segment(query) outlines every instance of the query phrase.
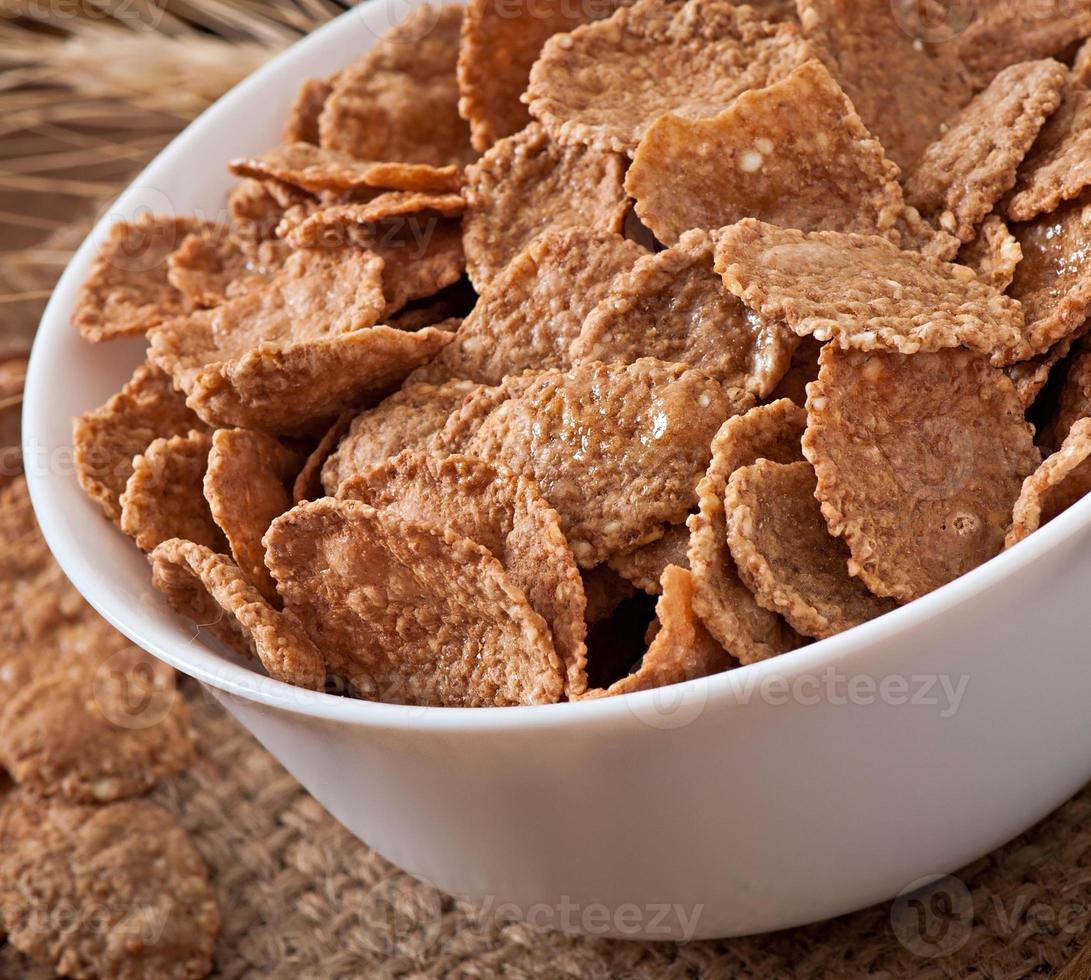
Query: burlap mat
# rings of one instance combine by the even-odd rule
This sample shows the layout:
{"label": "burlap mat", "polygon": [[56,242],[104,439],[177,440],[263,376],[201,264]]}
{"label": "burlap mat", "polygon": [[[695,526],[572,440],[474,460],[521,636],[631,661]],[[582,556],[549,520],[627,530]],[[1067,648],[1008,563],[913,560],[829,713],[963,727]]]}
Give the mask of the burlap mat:
{"label": "burlap mat", "polygon": [[[441,895],[378,858],[325,813],[279,765],[195,685],[188,688],[200,737],[200,759],[191,771],[156,790],[157,800],[177,814],[212,870],[225,922],[217,954],[217,977],[338,980],[358,977],[667,978],[932,978],[973,976],[1001,980],[1062,975],[1068,980],[1091,978],[1091,956],[1076,954],[1091,938],[1091,788],[1032,831],[944,884],[920,920],[921,905],[888,904],[819,926],[741,941],[657,945],[576,938],[501,920]],[[26,345],[52,284],[98,208],[203,105],[272,52],[339,11],[333,0],[232,0],[142,0],[118,5],[118,18],[104,18],[107,2],[93,4],[96,16],[85,22],[75,15],[78,5],[3,4],[24,16],[0,20],[0,353]],[[44,975],[0,944],[1,980],[36,980]]]}
{"label": "burlap mat", "polygon": [[[217,976],[227,978],[466,977],[599,978],[614,980],[776,978],[949,978],[974,976],[1003,979],[1054,976],[1091,936],[1091,787],[1020,839],[958,874],[973,907],[956,902],[946,915],[945,897],[962,898],[961,885],[948,883],[940,898],[940,919],[922,934],[913,908],[888,904],[818,926],[743,940],[681,944],[636,943],[574,937],[494,918],[482,909],[452,900],[394,868],[351,836],[303,791],[293,778],[203,692],[193,686],[189,691],[200,736],[200,761],[189,773],[158,788],[155,798],[178,815],[212,870],[225,920],[217,955]],[[1091,968],[1076,965],[1068,977],[1091,977]]]}

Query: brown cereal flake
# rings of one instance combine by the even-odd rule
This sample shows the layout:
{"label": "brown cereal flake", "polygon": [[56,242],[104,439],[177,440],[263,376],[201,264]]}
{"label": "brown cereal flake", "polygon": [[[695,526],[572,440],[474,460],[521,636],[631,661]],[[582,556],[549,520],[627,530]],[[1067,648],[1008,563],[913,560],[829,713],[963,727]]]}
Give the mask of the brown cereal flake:
{"label": "brown cereal flake", "polygon": [[[54,560],[36,524],[25,478],[20,475],[0,491],[0,703],[6,703],[18,690],[56,664],[71,662],[74,653],[81,659],[117,652],[128,643],[97,617],[70,583]],[[79,634],[96,632],[96,642],[91,650],[73,649],[70,633],[74,630]]]}
{"label": "brown cereal flake", "polygon": [[459,316],[443,316],[442,313],[448,304],[445,299],[433,296],[410,302],[387,318],[388,325],[404,331],[413,332],[427,326],[432,326],[455,333],[460,327],[464,318]]}
{"label": "brown cereal flake", "polygon": [[1017,266],[1008,293],[1022,304],[1026,322],[1026,338],[1032,355],[1040,354],[1080,328],[1091,312],[1091,188],[1079,197],[1061,205],[1052,213],[1039,216],[1029,223],[1015,225],[1010,229],[1021,247],[1022,259]]}
{"label": "brown cereal flake", "polygon": [[174,390],[169,376],[153,365],[144,364],[137,368],[129,382],[104,405],[76,418],[73,428],[74,462],[80,486],[101,507],[108,518],[116,523],[121,517],[120,499],[133,468],[133,459],[156,439],[184,435],[193,430],[202,430],[203,424],[185,404],[184,396]]}
{"label": "brown cereal flake", "polygon": [[318,121],[323,108],[333,89],[334,78],[312,78],[304,81],[291,105],[281,133],[281,141],[286,144],[301,142],[317,145],[319,141],[319,130]]}
{"label": "brown cereal flake", "polygon": [[962,246],[958,255],[958,262],[974,269],[980,280],[998,291],[1005,291],[1013,280],[1016,268],[1022,259],[1022,248],[1002,218],[996,214],[989,214],[978,229],[976,237]]}
{"label": "brown cereal flake", "polygon": [[203,485],[204,495],[214,520],[225,536],[235,562],[263,596],[274,605],[280,601],[275,585],[265,566],[262,537],[274,519],[289,510],[294,503],[289,489],[300,467],[299,457],[267,433],[243,429],[220,429],[213,434]]}
{"label": "brown cereal flake", "polygon": [[172,607],[232,646],[257,658],[271,677],[309,690],[323,690],[326,672],[323,655],[308,638],[301,625],[292,612],[275,610],[249,582],[238,567],[228,558],[192,541],[172,539],[161,543],[150,555],[153,583],[166,597]]}
{"label": "brown cereal flake", "polygon": [[1036,142],[1019,171],[1018,180],[1007,206],[1007,216],[1014,221],[1029,221],[1037,216],[1055,211],[1062,202],[1078,197],[1091,182],[1091,92],[1072,88],[1067,91],[1060,107],[1043,126]]}
{"label": "brown cereal flake", "polygon": [[411,13],[358,60],[340,72],[318,120],[322,147],[340,151],[365,160],[383,160],[437,166],[464,165],[474,158],[466,122],[459,115],[456,70],[463,9],[458,5],[434,7],[425,3]]}
{"label": "brown cereal flake", "polygon": [[466,397],[450,413],[445,422],[428,437],[422,447],[437,453],[461,453],[466,451],[466,445],[488,416],[507,400],[520,396],[549,372],[529,370],[517,375],[508,375],[500,385],[494,386],[475,385]]}
{"label": "brown cereal flake", "polygon": [[205,233],[188,235],[168,258],[168,277],[171,284],[183,294],[193,309],[212,308],[241,293],[261,288],[281,269],[290,252],[285,244],[276,240],[256,242],[236,235],[225,228],[213,235]]}
{"label": "brown cereal flake", "polygon": [[463,176],[457,166],[435,167],[428,164],[408,164],[400,163],[395,160],[374,160],[368,165],[373,187],[395,192],[424,194],[455,194],[463,185]]}
{"label": "brown cereal flake", "polygon": [[724,503],[727,482],[732,473],[763,458],[786,464],[803,458],[800,443],[806,420],[803,409],[785,398],[725,420],[712,442],[710,466],[698,486],[699,510],[687,521],[690,532],[688,559],[694,580],[694,610],[717,641],[743,664],[753,663],[798,647],[804,642],[778,615],[758,605],[749,589],[742,583],[727,544],[727,518]]}
{"label": "brown cereal flake", "polygon": [[[750,407],[753,398],[739,388],[725,389],[701,372],[647,357],[627,365],[585,364],[564,374],[549,370],[528,381],[520,393],[499,403],[477,426],[466,433],[463,452],[503,463],[536,481],[543,495],[557,511],[580,568],[588,568],[658,537],[664,524],[681,522],[696,501],[695,486],[708,464],[711,437],[724,419]],[[457,421],[444,432],[450,438]]]}
{"label": "brown cereal flake", "polygon": [[1060,57],[1071,44],[1091,34],[1091,11],[1083,0],[976,0],[969,9],[973,16],[955,39],[955,49],[979,86],[984,87],[996,74],[1009,65],[1051,56]]}
{"label": "brown cereal flake", "polygon": [[1068,74],[1064,66],[1051,59],[1009,66],[996,76],[992,83],[944,126],[943,134],[926,149],[906,182],[908,200],[926,216],[964,243],[971,241],[979,224],[1006,192],[1015,185],[1017,171],[1046,121],[1060,105]]}
{"label": "brown cereal flake", "polygon": [[[0,489],[0,560],[0,573],[6,571],[6,561],[24,556],[29,558],[32,562],[36,559],[48,560],[50,553],[39,533],[25,476],[20,474],[9,484]],[[28,536],[40,543],[40,548],[30,549],[29,555],[23,545]]]}
{"label": "brown cereal flake", "polygon": [[728,481],[725,497],[728,544],[740,578],[751,589],[759,605],[783,616],[799,634],[817,638],[832,636],[896,608],[894,601],[873,596],[859,580],[851,578],[848,571],[849,550],[843,541],[830,535],[815,495],[816,479],[809,462],[777,463],[761,458],[753,464],[736,470]]}
{"label": "brown cereal flake", "polygon": [[355,415],[343,439],[322,468],[322,485],[328,494],[335,494],[341,485],[353,476],[363,474],[406,449],[419,447],[445,424],[448,418],[478,386],[469,381],[455,380],[438,385],[426,384],[408,384],[374,407]]}
{"label": "brown cereal flake", "polygon": [[868,130],[878,138],[895,164],[909,173],[922,152],[938,136],[941,124],[963,108],[973,96],[973,86],[956,52],[924,44],[900,23],[894,5],[878,0],[798,0],[801,26],[854,104]]}
{"label": "brown cereal flake", "polygon": [[473,146],[480,152],[485,152],[497,141],[524,128],[531,119],[520,98],[527,86],[531,69],[548,37],[609,16],[626,0],[581,0],[577,3],[550,0],[512,4],[494,0],[471,0],[465,11],[457,69],[460,93],[459,112],[470,123]]}
{"label": "brown cereal flake", "polygon": [[3,630],[3,644],[0,648],[0,692],[6,704],[36,680],[58,670],[78,666],[81,661],[92,657],[99,664],[126,646],[125,640],[86,606],[55,565],[28,574],[29,586],[12,578],[12,570],[5,570],[5,578],[0,587],[0,611],[17,621],[29,613],[30,623],[8,624]]}
{"label": "brown cereal flake", "polygon": [[453,165],[437,167],[426,164],[417,164],[393,161],[372,161],[369,165],[369,170],[374,187],[396,192],[408,192],[436,194],[459,192],[462,182],[462,177],[459,168]]}
{"label": "brown cereal flake", "polygon": [[451,335],[433,327],[411,333],[373,325],[385,306],[382,279],[384,260],[349,247],[341,250],[308,250],[294,253],[266,290],[243,295],[215,309],[164,325],[152,333],[150,358],[173,376],[175,384],[188,394],[187,404],[213,426],[254,428],[285,434],[309,429],[315,421],[329,418],[365,397],[386,392],[441,348]]}
{"label": "brown cereal flake", "polygon": [[215,337],[207,320],[189,321],[186,335],[161,334],[153,338],[152,358],[173,368],[188,393],[187,404],[212,426],[253,428],[285,435],[324,429],[328,422],[348,406],[384,394],[397,386],[411,371],[435,355],[453,334],[433,327],[410,333],[379,325],[327,337],[280,345],[268,343],[216,361]]}
{"label": "brown cereal flake", "polygon": [[934,227],[922,218],[915,208],[907,206],[903,216],[898,219],[897,226],[903,249],[921,252],[926,257],[942,262],[952,262],[957,255],[961,245],[957,238],[940,229]]}
{"label": "brown cereal flake", "polygon": [[695,229],[682,235],[677,244],[663,252],[639,258],[630,271],[620,273],[612,283],[603,281],[606,294],[587,316],[581,306],[582,327],[571,346],[571,361],[576,364],[592,361],[630,362],[645,355],[698,368],[726,386],[743,387],[758,397],[766,397],[788,369],[797,338],[780,322],[769,322],[746,308],[725,286],[713,268],[713,244],[707,233]]}
{"label": "brown cereal flake", "polygon": [[[132,645],[82,601],[51,559],[45,568],[29,573],[22,583],[14,581],[8,569],[0,589],[0,606],[5,614],[18,621],[3,631],[3,641],[0,647],[0,692],[6,705],[28,687],[43,678],[62,671],[77,675],[88,670],[103,671],[106,679],[122,675],[137,674],[141,682],[158,687],[173,686],[173,670]],[[129,712],[153,711],[163,702],[153,697],[129,703]]]}
{"label": "brown cereal flake", "polygon": [[660,598],[656,605],[658,629],[635,672],[610,685],[607,689],[590,691],[583,697],[592,698],[616,695],[651,689],[715,674],[738,665],[706,630],[694,614],[693,607],[694,586],[691,574],[683,568],[668,566],[663,572]]}
{"label": "brown cereal flake", "polygon": [[75,803],[107,803],[145,793],[160,780],[185,770],[194,757],[188,708],[172,677],[157,675],[139,660],[122,671],[114,658],[97,667],[94,662],[68,667],[35,679],[8,701],[0,712],[0,762],[18,784],[39,797],[62,796]]}
{"label": "brown cereal flake", "polygon": [[851,553],[848,570],[876,594],[906,602],[925,594],[985,562],[1001,550],[1022,480],[1037,467],[1040,457],[1016,391],[1008,376],[968,350],[950,350],[914,355],[844,351],[830,344],[823,348],[819,378],[809,386],[804,453],[818,476],[816,495],[831,533],[844,539]]}
{"label": "brown cereal flake", "polygon": [[496,385],[509,375],[528,369],[567,368],[572,364],[569,352],[585,318],[610,289],[612,283],[645,253],[640,247],[616,234],[594,232],[578,228],[550,230],[537,238],[489,284],[453,339],[413,380],[442,380],[456,377]]}
{"label": "brown cereal flake", "polygon": [[301,191],[275,181],[264,182],[252,179],[242,180],[228,195],[228,206],[234,229],[239,235],[254,241],[263,241],[273,238],[277,228],[287,212],[296,208],[306,211],[318,205],[317,199]]}
{"label": "brown cereal flake", "polygon": [[266,181],[275,180],[312,194],[328,191],[337,193],[378,188],[406,192],[457,192],[460,180],[458,168],[452,165],[443,167],[387,161],[365,161],[348,154],[304,142],[285,143],[259,156],[238,158],[229,163],[229,171],[238,176]]}
{"label": "brown cereal flake", "polygon": [[224,233],[208,236],[200,233],[187,235],[169,256],[167,262],[169,284],[184,296],[191,309],[213,307],[225,301],[229,285],[246,271],[247,257],[240,242],[224,229]]}
{"label": "brown cereal flake", "polygon": [[785,320],[798,335],[810,334],[823,341],[834,339],[841,347],[865,350],[889,349],[908,354],[961,345],[991,355],[1001,365],[1028,356],[1023,338],[1023,313],[1018,303],[979,281],[972,270],[900,249],[880,237],[834,232],[805,233],[746,219],[720,231],[716,251],[716,270],[722,274],[725,284],[750,308],[770,318]]}
{"label": "brown cereal flake", "polygon": [[1043,462],[1034,473],[1026,478],[1013,510],[1013,524],[1006,538],[1005,547],[1010,547],[1022,540],[1086,495],[1091,488],[1091,418],[1082,418],[1073,425],[1060,448]]}
{"label": "brown cereal flake", "polygon": [[290,254],[277,276],[262,290],[242,295],[215,311],[215,331],[222,337],[221,350],[236,353],[270,343],[312,339],[350,332],[376,323],[385,305],[382,283],[383,262],[379,257],[351,248],[336,249],[303,249]]}
{"label": "brown cereal flake", "polygon": [[500,561],[512,584],[522,590],[532,609],[544,619],[565,670],[565,691],[570,697],[586,690],[585,599],[582,580],[555,511],[543,500],[533,482],[468,455],[438,456],[408,450],[361,477],[352,478],[339,488],[338,497],[360,501],[378,509],[393,511],[405,519],[449,530],[486,548]]}
{"label": "brown cereal flake", "polygon": [[742,92],[774,83],[814,55],[794,25],[766,23],[754,9],[721,0],[641,0],[616,12],[609,18],[548,39],[532,69],[524,102],[553,138],[562,145],[583,144],[602,151],[632,154],[650,125],[667,112],[691,119],[714,116]]}
{"label": "brown cereal flake", "polygon": [[1006,368],[1006,372],[1013,383],[1024,409],[1029,409],[1045,387],[1055,366],[1067,357],[1076,339],[1076,335],[1071,335],[1059,341],[1045,352],[1027,360],[1018,362]]}
{"label": "brown cereal flake", "polygon": [[385,320],[411,301],[431,297],[439,291],[458,282],[465,272],[461,230],[458,221],[443,219],[439,213],[427,210],[357,224],[353,212],[329,208],[312,213],[317,220],[312,225],[306,216],[299,225],[288,223],[285,228],[294,240],[314,237],[316,245],[335,250],[348,246],[382,260],[382,288],[386,301],[380,318]]}
{"label": "brown cereal flake", "polygon": [[[6,577],[0,588],[0,609],[15,620],[29,612],[30,624],[10,625],[3,628],[3,645],[0,649],[0,692],[7,702],[35,680],[59,668],[75,665],[77,658],[72,652],[78,645],[81,653],[98,657],[108,648],[113,652],[125,643],[112,644],[113,637],[102,636],[103,631],[88,626],[95,614],[81,604],[81,597],[68,584],[59,568],[52,566],[28,573],[29,585],[12,578],[12,569],[5,570]],[[91,646],[82,641],[89,633],[102,642]]]}
{"label": "brown cereal flake", "polygon": [[266,538],[267,559],[288,608],[297,614],[311,636],[320,637],[331,670],[352,684],[361,697],[400,703],[439,706],[477,706],[551,703],[563,695],[562,665],[551,643],[548,627],[510,580],[502,565],[487,549],[447,529],[436,529],[404,518],[392,511],[375,509],[356,500],[326,499],[300,505],[275,521]]}
{"label": "brown cereal flake", "polygon": [[689,531],[685,524],[675,524],[664,528],[662,537],[622,555],[617,555],[609,559],[609,567],[637,588],[649,594],[659,594],[661,590],[661,578],[666,568],[673,565],[688,570]]}
{"label": "brown cereal flake", "polygon": [[188,234],[202,231],[206,224],[196,219],[143,214],[133,222],[119,222],[111,228],[76,299],[72,321],[86,340],[98,342],[142,333],[172,317],[189,311],[184,296],[169,283],[167,258]]}
{"label": "brown cereal flake", "polygon": [[636,199],[636,212],[661,242],[673,245],[688,228],[715,229],[748,217],[807,231],[828,230],[881,234],[898,239],[895,223],[905,208],[897,167],[887,159],[882,145],[869,134],[846,95],[819,60],[810,60],[768,87],[744,92],[721,113],[710,118],[688,119],[667,113],[654,122],[643,137],[625,179],[627,192]]}
{"label": "brown cereal flake", "polygon": [[331,247],[354,241],[350,230],[356,227],[383,224],[392,229],[398,226],[394,223],[410,216],[431,217],[434,223],[437,217],[459,217],[467,204],[459,193],[445,193],[389,191],[363,203],[338,204],[321,208],[308,215],[299,224],[290,224],[287,218],[277,231],[297,248],[318,246]]}
{"label": "brown cereal flake", "polygon": [[198,542],[218,551],[227,549],[222,533],[215,523],[203,494],[203,482],[212,440],[205,432],[191,431],[187,435],[156,439],[132,460],[132,473],[120,498],[121,512],[119,524],[122,531],[131,536],[142,551],[149,552],[164,540],[180,536]]}
{"label": "brown cereal flake", "polygon": [[1085,89],[1091,88],[1091,38],[1082,44],[1077,52],[1070,70],[1070,82],[1073,87]]}
{"label": "brown cereal flake", "polygon": [[[99,807],[55,801],[42,802],[19,790],[6,799],[0,809],[0,909],[10,945],[67,976],[108,978],[169,977],[179,980],[198,980],[211,972],[220,916],[204,863],[173,815],[146,801],[126,801]],[[64,915],[44,915],[46,908]]]}
{"label": "brown cereal flake", "polygon": [[[245,239],[238,239],[237,243],[245,258],[245,265],[240,276],[228,282],[224,295],[223,300],[231,299],[246,292],[265,287],[272,278],[283,269],[292,252],[288,244],[278,240],[255,242]],[[210,306],[219,304],[222,300],[218,300],[214,303],[205,303]]]}
{"label": "brown cereal flake", "polygon": [[463,239],[469,276],[478,292],[482,292],[517,254],[523,251],[533,239],[547,230],[576,227],[599,233],[621,233],[628,202],[623,188],[624,168],[621,157],[584,148],[556,146],[538,123],[532,123],[520,132],[497,143],[465,173],[467,210],[463,220]]}
{"label": "brown cereal flake", "polygon": [[[24,689],[46,675],[60,671],[103,670],[111,672],[138,670],[150,678],[161,678],[165,684],[174,673],[136,648],[98,616],[73,587],[52,556],[38,528],[24,477],[17,477],[0,494],[0,714]],[[139,702],[130,706],[140,711]]]}
{"label": "brown cereal flake", "polygon": [[383,288],[387,301],[383,314],[384,320],[412,301],[433,297],[441,290],[459,282],[466,272],[460,222],[437,220],[435,215],[413,216],[403,219],[394,219],[396,235],[385,237],[382,231],[386,223],[380,223],[377,229],[380,239],[375,245],[375,252],[384,259]]}

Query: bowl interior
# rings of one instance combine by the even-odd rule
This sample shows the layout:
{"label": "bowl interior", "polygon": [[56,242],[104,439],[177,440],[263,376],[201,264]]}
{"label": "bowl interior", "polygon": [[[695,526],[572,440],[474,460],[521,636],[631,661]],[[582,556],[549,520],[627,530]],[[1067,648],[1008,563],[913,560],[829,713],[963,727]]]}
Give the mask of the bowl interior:
{"label": "bowl interior", "polygon": [[[147,212],[225,217],[226,193],[235,181],[226,171],[226,160],[275,146],[286,110],[303,78],[327,75],[359,55],[421,0],[370,0],[300,42],[244,81],[183,132],[104,213],[61,279],[44,314],[31,359],[24,405],[24,449],[28,482],[42,530],[59,563],[83,595],[111,623],[138,644],[185,673],[229,693],[287,709],[365,724],[460,727],[569,723],[574,716],[605,721],[626,707],[657,696],[655,691],[590,702],[472,712],[457,709],[415,708],[352,701],[295,689],[257,673],[171,611],[151,585],[148,564],[129,540],[110,524],[79,488],[72,463],[71,418],[105,402],[141,362],[146,344],[141,338],[95,345],[84,342],[69,323],[75,295],[110,224]],[[873,646],[876,642],[966,599],[1002,576],[1015,573],[1064,537],[1091,522],[1091,500],[1084,500],[1019,546],[929,596],[849,632],[761,664],[677,686],[679,698],[696,691],[703,700],[727,693],[736,675],[746,671],[786,674],[813,669]]]}

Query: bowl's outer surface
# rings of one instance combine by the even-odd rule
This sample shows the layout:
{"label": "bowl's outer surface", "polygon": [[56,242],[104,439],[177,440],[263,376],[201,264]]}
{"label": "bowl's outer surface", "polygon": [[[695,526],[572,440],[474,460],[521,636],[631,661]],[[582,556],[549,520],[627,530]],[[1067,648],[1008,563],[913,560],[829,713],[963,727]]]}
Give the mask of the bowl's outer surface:
{"label": "bowl's outer surface", "polygon": [[660,691],[579,704],[488,710],[419,709],[341,700],[291,689],[242,667],[171,612],[151,589],[147,563],[80,492],[71,464],[71,418],[107,399],[142,358],[142,340],[90,346],[68,325],[74,297],[108,222],[142,210],[221,213],[229,184],[225,160],[272,146],[298,81],[345,65],[412,5],[372,0],[294,47],[231,93],[177,139],[114,206],[68,269],[47,309],[34,350],[24,410],[27,474],[43,532],[64,569],[97,610],[140,645],[201,681],[351,830],[394,862],[452,894],[482,902],[493,912],[598,935],[657,938],[726,936],[785,927],[840,914],[895,895],[920,877],[949,872],[1004,842],[1053,809],[1091,778],[1091,656],[1086,648],[1091,618],[1091,500],[1084,501],[1023,544],[935,594],[853,631],[763,664]]}

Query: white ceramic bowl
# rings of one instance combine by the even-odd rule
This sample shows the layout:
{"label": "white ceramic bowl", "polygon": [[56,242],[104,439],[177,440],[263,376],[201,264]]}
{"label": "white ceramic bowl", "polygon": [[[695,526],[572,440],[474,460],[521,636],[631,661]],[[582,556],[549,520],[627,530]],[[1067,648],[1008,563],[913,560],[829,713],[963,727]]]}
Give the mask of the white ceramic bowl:
{"label": "white ceramic bowl", "polygon": [[133,641],[201,682],[348,828],[392,861],[450,893],[544,924],[598,934],[654,938],[728,936],[786,927],[836,915],[891,897],[923,876],[950,872],[1006,841],[1049,812],[1091,779],[1091,650],[1091,499],[1082,502],[1022,544],[934,594],[862,627],[768,662],[662,690],[585,703],[506,709],[424,709],[344,700],[295,690],[242,666],[172,613],[151,589],[148,564],[80,491],[71,466],[71,418],[109,398],[143,356],[141,340],[91,346],[68,325],[74,296],[108,223],[142,210],[215,213],[224,207],[228,158],[270,147],[300,79],[330,72],[351,60],[409,8],[389,0],[371,0],[293,47],[230,93],[174,141],[113,207],[66,271],[45,313],[31,361],[25,405],[24,437],[30,487],[43,532],[66,573],[92,604]]}

